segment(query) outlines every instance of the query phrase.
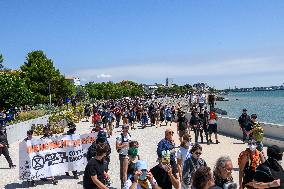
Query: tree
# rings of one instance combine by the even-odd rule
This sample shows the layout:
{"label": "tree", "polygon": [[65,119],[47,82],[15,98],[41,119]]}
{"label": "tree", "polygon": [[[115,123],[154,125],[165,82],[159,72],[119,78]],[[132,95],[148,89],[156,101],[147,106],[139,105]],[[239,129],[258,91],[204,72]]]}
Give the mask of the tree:
{"label": "tree", "polygon": [[19,74],[9,73],[3,73],[1,74],[0,75],[0,88],[1,86],[0,95],[0,106],[1,106],[7,109],[8,108],[20,106],[30,104],[33,102],[33,95],[31,91],[25,82],[25,80],[20,77]]}
{"label": "tree", "polygon": [[29,53],[26,58],[26,62],[21,67],[21,75],[25,80],[31,90],[34,94],[35,102],[36,104],[47,103],[49,102],[49,87],[50,85],[50,90],[52,97],[53,102],[58,102],[60,98],[64,99],[75,91],[74,87],[71,83],[66,81],[63,75],[61,75],[59,70],[54,67],[52,60],[47,58],[43,51],[39,50],[37,51],[33,51]]}
{"label": "tree", "polygon": [[140,96],[144,94],[142,85],[140,85],[134,82],[130,81],[123,81],[119,83],[107,82],[98,83],[90,82],[85,85],[85,89],[87,90],[90,97],[90,98],[101,99],[116,99],[124,97],[129,97]]}

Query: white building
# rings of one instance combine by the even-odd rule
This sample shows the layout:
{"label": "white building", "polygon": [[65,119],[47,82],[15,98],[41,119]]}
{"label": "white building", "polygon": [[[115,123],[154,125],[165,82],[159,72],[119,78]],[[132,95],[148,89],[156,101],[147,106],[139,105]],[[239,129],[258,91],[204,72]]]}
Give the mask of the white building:
{"label": "white building", "polygon": [[75,86],[80,86],[81,85],[80,80],[80,78],[76,77],[66,77],[65,79],[69,81]]}
{"label": "white building", "polygon": [[156,85],[149,85],[143,84],[143,88],[145,93],[149,94],[153,94],[154,91],[158,89],[158,86]]}

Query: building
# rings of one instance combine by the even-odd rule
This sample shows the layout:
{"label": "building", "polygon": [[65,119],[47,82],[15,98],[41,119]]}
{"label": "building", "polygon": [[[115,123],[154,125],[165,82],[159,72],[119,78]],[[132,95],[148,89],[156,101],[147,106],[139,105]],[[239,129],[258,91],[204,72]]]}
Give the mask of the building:
{"label": "building", "polygon": [[157,84],[153,85],[151,85],[143,84],[143,89],[145,93],[149,94],[153,94],[159,87]]}
{"label": "building", "polygon": [[65,77],[65,79],[69,81],[75,86],[80,86],[81,85],[80,80],[80,78],[76,77]]}
{"label": "building", "polygon": [[173,78],[166,78],[166,82],[165,86],[168,87],[172,87],[173,83]]}

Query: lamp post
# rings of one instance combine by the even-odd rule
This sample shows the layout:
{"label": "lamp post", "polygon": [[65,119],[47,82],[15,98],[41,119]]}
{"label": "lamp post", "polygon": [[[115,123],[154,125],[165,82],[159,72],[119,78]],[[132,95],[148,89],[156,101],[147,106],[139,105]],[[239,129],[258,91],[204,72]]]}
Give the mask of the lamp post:
{"label": "lamp post", "polygon": [[49,81],[49,104],[51,107],[51,85]]}

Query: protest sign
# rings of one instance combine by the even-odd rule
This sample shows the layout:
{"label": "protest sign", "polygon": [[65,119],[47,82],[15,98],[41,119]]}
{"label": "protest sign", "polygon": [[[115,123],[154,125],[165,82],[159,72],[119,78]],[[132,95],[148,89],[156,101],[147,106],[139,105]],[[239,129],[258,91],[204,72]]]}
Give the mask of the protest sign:
{"label": "protest sign", "polygon": [[89,134],[77,135],[65,135],[57,137],[52,137],[44,139],[34,139],[21,142],[19,148],[19,171],[20,179],[25,180],[37,180],[43,178],[64,174],[65,172],[79,170],[87,163],[86,155],[89,147],[95,140],[95,136],[94,132]]}

